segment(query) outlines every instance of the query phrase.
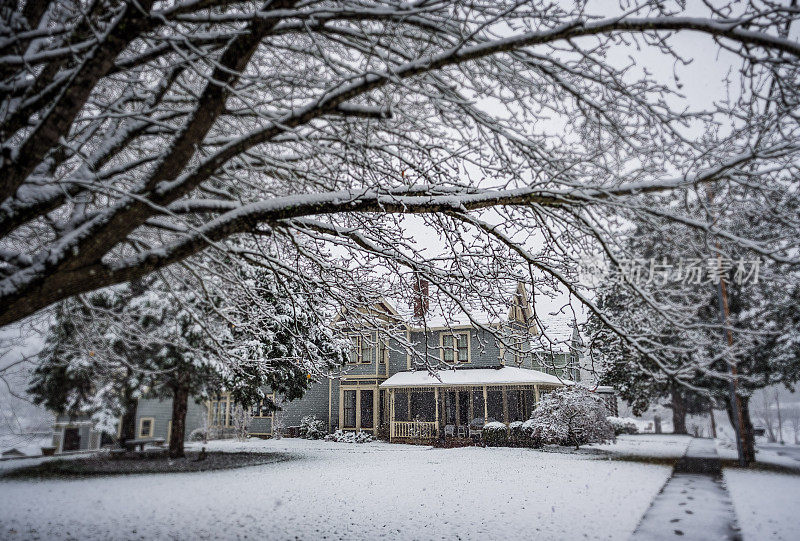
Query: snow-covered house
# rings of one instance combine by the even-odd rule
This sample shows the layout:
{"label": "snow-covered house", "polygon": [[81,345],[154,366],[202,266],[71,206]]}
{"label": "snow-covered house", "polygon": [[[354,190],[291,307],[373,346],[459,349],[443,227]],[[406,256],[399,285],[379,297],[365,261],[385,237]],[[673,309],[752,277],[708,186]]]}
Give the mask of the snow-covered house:
{"label": "snow-covered house", "polygon": [[[499,301],[494,311],[484,306],[467,311],[428,299],[426,291],[409,306],[384,300],[374,306],[363,328],[345,327],[344,317],[342,330],[350,336],[353,346],[349,362],[341,371],[324,381],[313,384],[302,398],[284,404],[278,414],[255,407],[249,429],[251,435],[271,436],[277,423],[284,428],[297,427],[303,417],[311,415],[325,422],[329,431],[340,429],[366,431],[393,441],[431,439],[447,434],[462,435],[491,421],[509,422],[527,419],[541,394],[560,386],[578,383],[588,375],[580,369],[581,342],[577,327],[572,319],[535,317],[526,289],[520,284],[508,299]],[[187,437],[194,428],[209,425],[224,429],[233,426],[233,405],[228,396],[223,395],[205,405],[191,403],[187,420]],[[169,437],[171,404],[167,401],[142,399],[137,414],[138,437]],[[435,376],[425,367],[437,366]],[[505,336],[503,341],[496,340],[496,333]]]}

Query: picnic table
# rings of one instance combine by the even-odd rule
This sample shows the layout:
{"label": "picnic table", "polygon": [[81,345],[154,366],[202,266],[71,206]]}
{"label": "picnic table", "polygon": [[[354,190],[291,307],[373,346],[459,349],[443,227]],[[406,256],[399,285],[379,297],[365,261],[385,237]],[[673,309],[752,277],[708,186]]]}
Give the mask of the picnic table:
{"label": "picnic table", "polygon": [[125,441],[123,445],[126,450],[133,451],[138,447],[140,452],[144,452],[144,446],[149,444],[156,445],[163,445],[166,439],[160,438],[139,438]]}

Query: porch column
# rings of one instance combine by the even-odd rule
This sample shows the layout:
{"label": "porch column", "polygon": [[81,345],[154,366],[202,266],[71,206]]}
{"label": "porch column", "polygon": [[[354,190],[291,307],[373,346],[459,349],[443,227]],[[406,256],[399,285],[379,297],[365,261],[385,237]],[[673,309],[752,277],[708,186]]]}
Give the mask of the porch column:
{"label": "porch column", "polygon": [[487,387],[483,385],[482,391],[483,389],[484,407],[484,424],[488,422],[488,396]]}
{"label": "porch column", "polygon": [[459,393],[460,395],[458,388],[456,388],[454,393],[455,397],[455,425],[457,429],[459,425],[460,411],[460,406]]}
{"label": "porch column", "polygon": [[507,387],[503,385],[502,390],[502,400],[503,408],[504,424],[508,425],[509,423],[508,407],[507,392]]}
{"label": "porch column", "polygon": [[394,439],[395,435],[395,390],[390,388],[389,393],[389,408],[390,438],[390,442]]}
{"label": "porch column", "polygon": [[379,396],[380,390],[377,384],[373,393],[373,425],[372,423],[373,431],[373,435],[377,437],[379,429],[380,422],[379,409]]}
{"label": "porch column", "polygon": [[469,391],[469,410],[468,408],[469,416],[469,424],[471,425],[472,421],[474,418],[474,395],[473,397],[474,392],[472,388],[470,388]]}
{"label": "porch column", "polygon": [[539,386],[538,385],[534,385],[535,402],[534,407],[535,408],[538,404],[540,400]]}
{"label": "porch column", "polygon": [[357,387],[356,390],[356,397],[355,414],[356,418],[355,421],[355,425],[356,431],[360,431],[361,427],[361,389]]}
{"label": "porch column", "polygon": [[434,387],[435,411],[436,434],[437,440],[440,434],[439,425],[439,387]]}
{"label": "porch column", "polygon": [[338,428],[343,430],[344,424],[343,420],[344,414],[344,389],[340,382],[339,389],[339,411]]}
{"label": "porch column", "polygon": [[408,420],[412,422],[412,404],[411,406],[412,401],[413,391],[409,390],[407,392],[407,408]]}

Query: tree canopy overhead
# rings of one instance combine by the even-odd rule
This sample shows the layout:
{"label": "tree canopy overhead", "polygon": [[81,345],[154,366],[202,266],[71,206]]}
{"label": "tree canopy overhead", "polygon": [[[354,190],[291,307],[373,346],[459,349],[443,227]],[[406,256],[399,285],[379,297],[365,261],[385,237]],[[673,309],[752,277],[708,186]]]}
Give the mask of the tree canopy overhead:
{"label": "tree canopy overhead", "polygon": [[[800,14],[790,3],[754,0],[723,5],[647,0],[624,2],[610,15],[608,2],[484,1],[214,1],[30,0],[2,7],[0,35],[0,325],[16,322],[66,297],[141,277],[204,252],[221,261],[249,260],[295,281],[297,291],[316,290],[347,307],[363,303],[388,286],[410,292],[409,272],[422,275],[456,304],[468,295],[494,300],[511,281],[528,278],[538,293],[564,289],[596,311],[589,290],[578,282],[578,261],[599,253],[615,262],[617,229],[633,215],[656,217],[704,231],[762,257],[797,264],[797,101],[800,46],[790,25]],[[733,59],[718,96],[700,108],[687,101],[679,75],[701,54]],[[756,232],[720,228],[707,211],[706,185],[722,201],[754,201],[762,216],[780,227]],[[443,245],[442,254],[422,251],[407,226],[406,214],[414,214]],[[705,36],[709,47],[686,56],[679,41],[688,35]],[[644,61],[648,58],[675,71],[664,77]]]}

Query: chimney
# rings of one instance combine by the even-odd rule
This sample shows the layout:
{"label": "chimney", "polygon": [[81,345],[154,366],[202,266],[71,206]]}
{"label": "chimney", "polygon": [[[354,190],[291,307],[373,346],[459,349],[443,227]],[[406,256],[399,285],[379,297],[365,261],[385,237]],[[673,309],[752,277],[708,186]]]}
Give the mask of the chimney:
{"label": "chimney", "polygon": [[415,318],[422,318],[427,312],[429,308],[429,284],[427,280],[416,276],[413,283],[414,298],[413,301],[413,314]]}

